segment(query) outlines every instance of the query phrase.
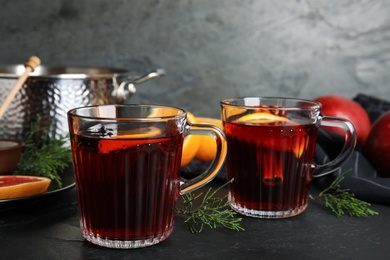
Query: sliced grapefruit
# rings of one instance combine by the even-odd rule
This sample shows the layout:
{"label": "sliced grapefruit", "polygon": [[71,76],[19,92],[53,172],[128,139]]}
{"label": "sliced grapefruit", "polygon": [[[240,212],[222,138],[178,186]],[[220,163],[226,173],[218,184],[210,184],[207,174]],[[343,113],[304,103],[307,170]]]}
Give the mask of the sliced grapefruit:
{"label": "sliced grapefruit", "polygon": [[14,175],[8,175],[6,176],[0,176],[0,199],[7,199],[24,197],[36,195],[46,192],[51,182],[51,180],[47,178],[43,177],[30,176]]}

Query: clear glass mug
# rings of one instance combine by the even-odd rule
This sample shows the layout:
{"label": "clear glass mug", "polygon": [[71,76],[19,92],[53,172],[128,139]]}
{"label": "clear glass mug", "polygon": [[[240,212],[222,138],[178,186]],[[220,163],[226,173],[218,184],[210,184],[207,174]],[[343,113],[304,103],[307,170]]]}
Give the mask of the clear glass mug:
{"label": "clear glass mug", "polygon": [[[68,119],[74,167],[74,172],[80,211],[80,223],[83,235],[86,240],[98,245],[114,248],[135,248],[149,246],[163,241],[171,234],[173,227],[175,202],[179,196],[199,188],[211,181],[223,166],[227,150],[226,142],[223,131],[209,125],[203,125],[189,124],[186,119],[186,112],[180,108],[151,105],[103,105],[77,108],[68,111]],[[217,154],[216,158],[205,172],[192,180],[183,180],[180,176],[180,169],[183,139],[190,134],[213,135],[217,144]]]}
{"label": "clear glass mug", "polygon": [[[230,205],[232,209],[244,215],[261,218],[282,218],[294,216],[304,211],[307,207],[309,186],[312,179],[326,174],[333,171],[350,157],[356,144],[356,134],[353,124],[348,120],[341,118],[324,116],[321,112],[321,104],[315,101],[287,98],[250,97],[232,98],[221,101],[221,114],[228,145],[228,152],[226,160],[227,179],[235,178],[229,186],[229,197],[232,201]],[[345,141],[343,149],[338,156],[327,164],[319,165],[314,162],[314,157],[318,128],[322,126],[335,127],[342,129],[345,134]]]}

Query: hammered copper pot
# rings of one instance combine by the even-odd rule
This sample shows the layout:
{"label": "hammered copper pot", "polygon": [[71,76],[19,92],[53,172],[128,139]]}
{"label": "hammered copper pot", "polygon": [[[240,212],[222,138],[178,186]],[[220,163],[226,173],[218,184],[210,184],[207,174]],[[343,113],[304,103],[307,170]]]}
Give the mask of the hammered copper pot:
{"label": "hammered copper pot", "polygon": [[[128,71],[124,69],[113,68],[73,67],[51,67],[39,66],[29,77],[5,113],[0,121],[0,137],[5,138],[10,138],[23,139],[31,127],[31,123],[36,122],[39,117],[41,124],[49,127],[49,131],[51,135],[63,134],[68,132],[66,116],[67,111],[73,108],[87,105],[108,104],[119,104],[124,102],[132,96],[136,90],[135,86],[143,82],[152,78],[158,77],[164,74],[164,70],[160,69],[151,72],[142,77],[133,75]],[[9,91],[25,69],[23,65],[14,65],[10,66],[0,67],[0,104],[5,99]]]}

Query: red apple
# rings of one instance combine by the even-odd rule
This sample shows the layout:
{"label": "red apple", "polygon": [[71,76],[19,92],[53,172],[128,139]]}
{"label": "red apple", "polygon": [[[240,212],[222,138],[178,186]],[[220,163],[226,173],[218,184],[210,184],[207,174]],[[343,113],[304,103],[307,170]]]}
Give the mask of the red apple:
{"label": "red apple", "polygon": [[386,177],[390,177],[390,111],[384,114],[379,118],[375,121],[363,147],[363,151],[365,155],[371,163],[381,176]]}
{"label": "red apple", "polygon": [[[325,95],[314,99],[322,104],[322,111],[325,116],[332,116],[344,118],[349,120],[354,126],[356,130],[357,140],[359,144],[363,145],[371,129],[371,122],[369,117],[366,111],[360,104],[355,101],[341,96],[333,95]],[[340,129],[331,127],[326,129],[330,131],[339,134],[344,134]]]}

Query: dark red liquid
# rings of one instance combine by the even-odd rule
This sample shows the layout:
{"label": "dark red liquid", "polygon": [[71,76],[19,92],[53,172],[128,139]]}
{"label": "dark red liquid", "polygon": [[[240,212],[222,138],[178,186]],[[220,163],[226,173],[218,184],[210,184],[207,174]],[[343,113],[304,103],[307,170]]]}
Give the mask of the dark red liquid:
{"label": "dark red liquid", "polygon": [[81,226],[84,234],[96,236],[102,239],[119,240],[140,240],[163,236],[167,237],[172,230],[173,224],[174,205],[178,194],[182,136],[178,135],[169,138],[149,139],[102,139],[87,137],[80,135],[72,138],[72,146],[74,159],[75,175],[81,214]]}
{"label": "dark red liquid", "polygon": [[232,205],[258,211],[290,211],[300,207],[307,207],[308,189],[312,171],[308,164],[312,163],[316,143],[317,127],[313,124],[300,125],[290,121],[256,125],[248,125],[225,122],[224,127],[228,144],[228,152],[226,162],[228,179],[234,178],[234,182],[229,186],[230,196],[235,198]]}

